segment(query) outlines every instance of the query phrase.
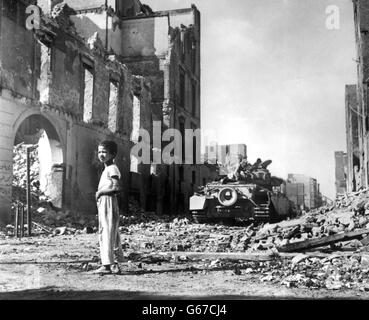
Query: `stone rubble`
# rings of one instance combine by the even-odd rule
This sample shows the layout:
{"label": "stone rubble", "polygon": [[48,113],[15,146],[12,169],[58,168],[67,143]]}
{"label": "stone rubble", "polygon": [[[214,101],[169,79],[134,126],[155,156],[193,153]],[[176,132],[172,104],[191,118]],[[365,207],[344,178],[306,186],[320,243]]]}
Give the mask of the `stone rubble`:
{"label": "stone rubble", "polygon": [[[264,252],[276,249],[284,244],[302,241],[306,239],[316,239],[344,232],[367,228],[369,224],[369,196],[368,191],[364,191],[357,195],[348,197],[339,201],[333,206],[320,208],[295,219],[274,224],[250,224],[242,227],[210,224],[194,224],[191,218],[177,218],[171,221],[165,217],[122,227],[122,237],[125,249],[133,251],[162,252],[178,251],[183,252]],[[328,257],[311,256],[307,254],[297,252],[292,260],[276,260],[264,262],[249,262],[220,260],[208,261],[204,260],[199,264],[193,264],[194,267],[206,270],[222,267],[232,267],[234,275],[240,276],[248,274],[258,276],[260,281],[278,283],[290,288],[295,287],[305,287],[313,289],[325,288],[329,290],[336,290],[350,288],[365,291],[369,291],[369,248],[360,241],[356,239],[314,249],[332,254]],[[188,263],[189,259],[185,256],[175,262],[184,261]],[[158,262],[158,257],[154,255],[152,263]],[[150,255],[145,261],[150,264]]]}

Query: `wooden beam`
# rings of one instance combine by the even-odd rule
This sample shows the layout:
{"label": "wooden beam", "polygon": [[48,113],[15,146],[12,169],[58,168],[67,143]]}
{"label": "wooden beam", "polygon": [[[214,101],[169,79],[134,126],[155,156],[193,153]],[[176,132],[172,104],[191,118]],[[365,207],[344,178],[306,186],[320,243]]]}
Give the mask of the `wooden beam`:
{"label": "wooden beam", "polygon": [[204,259],[213,260],[219,259],[228,260],[232,260],[255,261],[269,261],[278,259],[282,259],[279,253],[269,251],[264,253],[248,253],[226,252],[176,252],[166,253],[166,255],[180,257],[186,257],[193,260],[200,260]]}
{"label": "wooden beam", "polygon": [[41,229],[46,232],[51,234],[53,232],[49,230],[45,227],[44,227],[37,223],[33,221],[32,220],[32,224],[33,224]]}
{"label": "wooden beam", "polygon": [[[152,255],[151,253],[144,257],[148,258],[151,256],[184,257],[188,258],[192,260],[214,260],[221,259],[219,260],[248,261],[252,261],[259,262],[277,260],[289,260],[294,258],[298,253],[288,253],[267,251],[262,253],[258,252],[254,253],[230,252],[229,253],[211,252],[165,252]],[[331,253],[313,252],[304,253],[309,257],[313,257],[324,258],[329,257],[333,254],[340,256],[349,256],[354,255],[359,253],[355,252],[339,252]]]}
{"label": "wooden beam", "polygon": [[369,234],[369,229],[363,229],[354,231],[351,232],[341,233],[334,235],[321,238],[313,239],[306,240],[288,244],[277,248],[279,252],[298,252],[307,249],[319,247],[335,243],[343,241],[347,241],[353,239],[360,238],[362,235]]}

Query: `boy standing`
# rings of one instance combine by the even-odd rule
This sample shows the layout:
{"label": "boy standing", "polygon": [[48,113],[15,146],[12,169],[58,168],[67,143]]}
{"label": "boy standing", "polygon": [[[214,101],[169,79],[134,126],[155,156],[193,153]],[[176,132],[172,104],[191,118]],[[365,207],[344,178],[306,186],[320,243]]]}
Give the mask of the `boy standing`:
{"label": "boy standing", "polygon": [[100,274],[120,274],[120,268],[114,258],[115,253],[120,261],[123,259],[123,254],[119,232],[119,209],[117,196],[121,190],[120,182],[121,176],[120,172],[114,161],[117,154],[117,144],[112,141],[102,141],[98,147],[98,158],[100,162],[104,164],[104,170],[101,176],[96,197],[98,211],[99,229],[99,241],[101,261],[102,266],[93,273]]}

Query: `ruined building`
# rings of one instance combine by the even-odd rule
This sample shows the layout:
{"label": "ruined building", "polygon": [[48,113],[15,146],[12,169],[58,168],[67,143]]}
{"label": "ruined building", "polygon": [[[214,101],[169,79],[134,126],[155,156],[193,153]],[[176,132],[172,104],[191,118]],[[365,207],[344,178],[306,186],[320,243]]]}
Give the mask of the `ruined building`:
{"label": "ruined building", "polygon": [[[200,13],[194,5],[190,8],[178,10],[143,13],[135,16],[126,14],[121,17],[120,23],[124,46],[121,54],[122,60],[128,67],[132,73],[150,79],[151,83],[152,110],[156,120],[162,121],[162,131],[172,127],[180,131],[182,139],[182,159],[177,159],[184,164],[179,165],[173,164],[169,167],[165,166],[156,166],[154,170],[160,176],[165,176],[165,183],[171,191],[166,193],[169,198],[164,202],[172,205],[162,210],[171,211],[188,212],[189,199],[198,185],[203,182],[198,178],[203,175],[201,166],[195,164],[201,162],[200,143],[200,132],[195,130],[200,129]],[[195,135],[185,135],[188,128],[194,131]],[[165,145],[153,146],[161,150]]]}
{"label": "ruined building", "polygon": [[359,142],[359,122],[360,116],[358,112],[357,93],[356,85],[346,85],[345,96],[346,124],[347,159],[347,192],[351,192],[356,191],[361,187],[361,178],[359,174],[360,166],[360,160],[361,156]]}
{"label": "ruined building", "polygon": [[[120,147],[116,162],[126,179],[130,163],[128,155],[131,147],[130,136],[132,125],[132,76],[128,69],[112,55],[107,55],[102,42],[97,35],[85,40],[79,36],[69,17],[76,13],[64,4],[57,6],[50,17],[42,17],[40,29],[34,30],[25,29],[26,7],[32,2],[28,1],[7,1],[1,0],[1,56],[0,137],[0,150],[1,185],[0,208],[2,221],[9,221],[12,177],[12,155],[14,143],[37,143],[41,135],[46,134],[49,142],[49,154],[42,154],[42,159],[51,159],[44,167],[44,178],[49,180],[47,184],[49,190],[54,190],[50,200],[62,207],[67,207],[93,214],[96,211],[94,197],[98,180],[99,165],[96,160],[96,150],[98,142],[107,138],[116,141]],[[128,195],[128,188],[124,185],[125,191]]]}
{"label": "ruined building", "polygon": [[[200,138],[197,134],[197,144],[193,143],[189,150],[185,150],[185,129],[195,130],[200,128],[200,14],[195,6],[186,9],[156,12],[140,5],[139,1],[117,1],[109,19],[107,31],[100,27],[100,30],[86,28],[89,24],[88,20],[99,21],[104,13],[89,10],[81,9],[75,19],[76,24],[80,21],[81,28],[87,37],[95,31],[101,33],[101,37],[106,39],[107,49],[115,52],[134,75],[142,76],[151,81],[151,105],[153,121],[161,121],[161,128],[151,128],[153,135],[164,131],[169,128],[175,128],[181,132],[182,140],[182,158],[177,162],[188,163],[194,163],[181,165],[173,164],[169,167],[164,165],[155,165],[150,169],[159,179],[159,198],[167,197],[163,203],[172,205],[161,209],[167,212],[188,212],[188,200],[197,185],[201,183],[198,178],[202,169],[194,164],[200,162]],[[154,149],[153,156],[163,150],[165,145],[153,145]],[[144,175],[143,170],[149,171],[148,167],[143,166],[140,173]]]}
{"label": "ruined building", "polygon": [[[169,166],[160,164],[148,165],[141,165],[137,170],[141,178],[141,202],[152,208],[152,203],[163,203],[172,205],[164,208],[160,208],[157,212],[188,212],[188,201],[196,187],[201,183],[200,178],[201,167],[195,164],[201,162],[200,147],[200,131],[186,139],[192,141],[186,151],[185,136],[185,130],[190,128],[194,131],[200,128],[200,14],[195,5],[188,9],[154,12],[147,6],[141,4],[139,0],[123,1],[108,1],[107,8],[104,1],[78,1],[68,0],[69,5],[73,7],[77,13],[72,20],[83,37],[88,38],[97,32],[105,46],[106,50],[115,54],[120,62],[125,64],[133,75],[143,77],[149,80],[151,88],[151,113],[153,121],[161,122],[160,126],[153,127],[151,122],[141,123],[140,127],[152,132],[151,136],[160,135],[167,129],[172,128],[180,130],[182,138],[182,158]],[[153,149],[152,159],[159,157],[166,144],[155,144],[152,140],[147,142],[151,144]],[[155,196],[150,197],[150,179],[153,175],[157,179],[154,187],[157,191]]]}
{"label": "ruined building", "polygon": [[[369,68],[369,17],[368,13],[369,9],[369,2],[365,0],[353,0],[354,12],[354,19],[356,43],[357,55],[357,70],[358,74],[357,91],[357,100],[358,130],[358,150],[359,158],[357,162],[359,166],[358,175],[359,179],[355,181],[365,188],[369,186],[369,133],[369,111],[368,100]],[[352,174],[349,179],[350,179],[349,184],[351,184]]]}
{"label": "ruined building", "polygon": [[[119,149],[116,161],[124,180],[122,206],[124,212],[128,207],[128,195],[136,193],[143,206],[152,208],[160,213],[164,211],[162,203],[182,204],[182,210],[186,210],[187,200],[199,179],[198,167],[191,165],[177,166],[139,164],[130,155],[131,147],[139,140],[138,131],[141,127],[153,132],[152,120],[161,121],[163,128],[200,128],[200,14],[196,8],[166,12],[155,12],[138,1],[107,1],[108,6],[102,1],[37,1],[42,10],[40,26],[31,30],[26,29],[26,8],[36,1],[4,0],[0,0],[0,218],[2,223],[9,222],[13,172],[13,146],[20,143],[37,144],[42,139],[47,141],[47,156],[42,155],[44,181],[51,193],[50,197],[58,206],[79,210],[88,214],[96,214],[96,207],[94,197],[100,168],[96,155],[97,143],[106,138],[117,142]],[[171,190],[171,194],[165,199],[166,190]],[[154,147],[153,141],[142,142]]]}

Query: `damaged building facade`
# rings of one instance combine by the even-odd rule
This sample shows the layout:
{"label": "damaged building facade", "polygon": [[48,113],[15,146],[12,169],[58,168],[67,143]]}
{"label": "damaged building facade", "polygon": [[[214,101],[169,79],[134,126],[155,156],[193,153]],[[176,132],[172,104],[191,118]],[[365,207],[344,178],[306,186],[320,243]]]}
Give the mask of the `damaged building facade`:
{"label": "damaged building facade", "polygon": [[[108,1],[108,6],[102,1],[16,1],[0,0],[0,151],[0,223],[10,222],[11,214],[14,145],[45,145],[39,160],[42,165],[41,183],[54,205],[61,208],[69,208],[90,214],[96,214],[95,193],[101,168],[96,156],[97,144],[104,139],[114,140],[120,146],[116,161],[124,179],[121,205],[123,213],[128,211],[128,195],[136,195],[143,207],[159,213],[179,211],[172,207],[181,202],[180,212],[186,211],[187,201],[197,184],[201,183],[201,166],[189,165],[140,164],[129,154],[133,146],[139,139],[139,128],[153,133],[153,121],[161,121],[163,130],[167,128],[190,129],[200,128],[200,14],[196,8],[166,12],[155,12],[138,1]],[[42,10],[40,28],[32,30],[26,28],[26,7],[36,3]],[[152,141],[142,141],[152,147]],[[173,203],[166,209],[165,203]]]}
{"label": "damaged building facade", "polygon": [[[106,44],[107,50],[115,53],[120,61],[125,64],[133,75],[143,77],[149,80],[151,87],[151,109],[152,121],[161,122],[161,127],[147,127],[153,136],[157,134],[161,135],[166,129],[176,129],[180,131],[182,138],[182,159],[170,166],[159,164],[149,166],[142,164],[137,172],[141,177],[142,195],[142,202],[146,203],[145,207],[152,209],[152,204],[157,203],[157,213],[188,212],[188,206],[189,198],[203,179],[201,170],[207,170],[195,164],[201,162],[200,145],[200,132],[192,138],[193,142],[189,152],[185,148],[185,129],[200,130],[200,14],[195,5],[188,9],[154,12],[148,7],[143,5],[138,1],[112,1],[108,10],[101,10],[102,0],[98,7],[86,6],[86,2],[70,0],[71,5],[75,4],[77,15],[72,18],[83,36],[87,38],[97,32]],[[156,179],[153,188],[157,190],[154,197],[150,196],[150,188],[153,184],[147,182],[150,177],[150,171]],[[166,144],[154,145],[153,141],[149,141],[153,148],[153,159],[156,152],[161,153]],[[187,161],[189,155],[192,161]],[[162,202],[168,206],[162,207]],[[141,124],[142,129],[146,127]]]}
{"label": "damaged building facade", "polygon": [[365,0],[353,0],[355,33],[357,57],[357,69],[358,79],[356,87],[356,102],[354,96],[354,86],[346,86],[346,121],[347,141],[348,161],[347,184],[347,188],[349,192],[357,190],[361,188],[367,188],[369,185],[369,107],[368,103],[369,67],[369,18],[368,14],[369,8],[369,3]]}
{"label": "damaged building facade", "polygon": [[[136,15],[128,14],[122,16],[121,21],[122,38],[125,45],[121,54],[122,60],[128,67],[132,73],[151,79],[152,110],[156,121],[162,121],[162,131],[171,128],[177,129],[181,134],[182,159],[178,159],[182,164],[173,164],[169,166],[157,166],[153,169],[159,177],[166,177],[164,183],[171,191],[165,193],[168,198],[163,202],[171,205],[162,209],[166,212],[178,211],[188,213],[189,198],[207,175],[207,168],[196,164],[201,162],[200,133],[200,104],[200,13],[194,5],[190,8],[185,9],[166,11]],[[186,136],[185,132],[188,128],[194,131],[194,136]],[[155,147],[162,150],[165,144]]]}

